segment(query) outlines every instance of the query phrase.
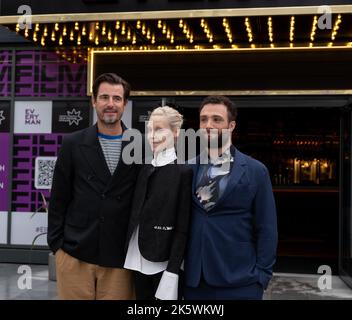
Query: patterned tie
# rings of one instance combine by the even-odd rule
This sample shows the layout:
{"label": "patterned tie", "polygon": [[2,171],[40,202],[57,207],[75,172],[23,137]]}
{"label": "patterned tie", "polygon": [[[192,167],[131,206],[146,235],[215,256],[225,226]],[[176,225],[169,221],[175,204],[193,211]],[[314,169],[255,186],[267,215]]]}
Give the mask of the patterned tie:
{"label": "patterned tie", "polygon": [[229,171],[221,170],[222,165],[221,163],[216,165],[210,165],[203,175],[203,176],[197,186],[196,194],[199,201],[203,206],[206,211],[211,210],[219,199],[219,185],[220,181]]}

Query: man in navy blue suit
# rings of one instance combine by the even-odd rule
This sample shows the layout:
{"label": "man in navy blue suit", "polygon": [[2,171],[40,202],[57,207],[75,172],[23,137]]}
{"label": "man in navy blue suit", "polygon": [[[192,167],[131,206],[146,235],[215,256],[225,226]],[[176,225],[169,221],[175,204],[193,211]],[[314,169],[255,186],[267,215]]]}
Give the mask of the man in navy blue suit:
{"label": "man in navy blue suit", "polygon": [[200,107],[200,128],[203,133],[202,138],[207,142],[206,147],[197,158],[193,166],[194,171],[193,186],[193,205],[188,244],[185,259],[185,279],[184,296],[185,300],[254,299],[262,299],[264,291],[267,287],[272,275],[272,270],[276,259],[277,237],[277,225],[276,210],[271,183],[268,171],[264,164],[242,153],[232,145],[231,137],[236,125],[237,108],[231,100],[223,96],[208,96],[202,103]]}

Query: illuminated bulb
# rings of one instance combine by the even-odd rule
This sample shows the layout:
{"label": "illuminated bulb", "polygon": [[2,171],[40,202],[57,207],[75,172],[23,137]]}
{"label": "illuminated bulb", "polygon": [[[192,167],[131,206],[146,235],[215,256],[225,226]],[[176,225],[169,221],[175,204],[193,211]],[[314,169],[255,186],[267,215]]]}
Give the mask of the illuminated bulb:
{"label": "illuminated bulb", "polygon": [[95,27],[96,30],[99,30],[100,26],[99,27],[99,22],[96,22]]}
{"label": "illuminated bulb", "polygon": [[158,20],[158,28],[161,29],[162,27],[162,21],[160,20]]}
{"label": "illuminated bulb", "polygon": [[73,41],[74,39],[74,34],[73,30],[71,30],[70,35],[70,40]]}
{"label": "illuminated bulb", "polygon": [[82,36],[78,35],[77,40],[77,45],[81,45],[81,37]]}
{"label": "illuminated bulb", "polygon": [[116,45],[118,41],[117,35],[115,35],[114,38],[114,44]]}
{"label": "illuminated bulb", "polygon": [[104,22],[102,29],[102,35],[105,36],[106,34],[106,25]]}
{"label": "illuminated bulb", "polygon": [[120,22],[118,21],[116,21],[115,28],[117,31],[120,27]]}
{"label": "illuminated bulb", "polygon": [[182,28],[183,26],[183,21],[181,18],[179,21],[179,27]]}
{"label": "illuminated bulb", "polygon": [[137,29],[140,29],[141,27],[141,22],[139,19],[137,22],[136,28],[137,26]]}
{"label": "illuminated bulb", "polygon": [[63,31],[63,36],[66,36],[67,35],[67,31],[66,26],[64,26]]}
{"label": "illuminated bulb", "polygon": [[86,34],[86,27],[87,26],[83,25],[82,30],[82,36],[85,36]]}
{"label": "illuminated bulb", "polygon": [[35,27],[35,31],[38,32],[39,32],[40,29],[39,24],[36,24]]}
{"label": "illuminated bulb", "polygon": [[61,35],[59,39],[59,44],[60,46],[63,45],[63,39]]}
{"label": "illuminated bulb", "polygon": [[41,45],[44,46],[45,46],[45,39],[43,36],[41,39]]}
{"label": "illuminated bulb", "polygon": [[79,23],[77,22],[75,22],[75,27],[74,28],[75,30],[79,30]]}
{"label": "illuminated bulb", "polygon": [[36,42],[37,42],[37,35],[35,31],[33,34],[33,41]]}
{"label": "illuminated bulb", "polygon": [[20,30],[20,25],[18,24],[16,24],[16,32],[18,33]]}
{"label": "illuminated bulb", "polygon": [[47,26],[45,26],[44,31],[44,37],[48,36],[47,35]]}
{"label": "illuminated bulb", "polygon": [[51,36],[51,40],[54,41],[55,41],[55,32],[53,29]]}
{"label": "illuminated bulb", "polygon": [[99,39],[97,35],[95,39],[95,44],[98,45],[99,45]]}

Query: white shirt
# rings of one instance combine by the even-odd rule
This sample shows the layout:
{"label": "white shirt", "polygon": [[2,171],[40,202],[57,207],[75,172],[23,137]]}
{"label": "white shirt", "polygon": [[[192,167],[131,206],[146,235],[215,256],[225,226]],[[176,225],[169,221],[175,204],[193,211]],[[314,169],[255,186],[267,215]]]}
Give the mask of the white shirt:
{"label": "white shirt", "polygon": [[[148,260],[143,257],[139,249],[138,242],[139,224],[134,231],[130,240],[125,261],[124,268],[138,271],[144,274],[149,275],[155,274],[163,271],[163,273],[156,292],[155,297],[162,300],[177,300],[178,290],[178,281],[179,277],[178,274],[171,273],[166,270],[169,261],[159,262],[153,262]],[[161,167],[173,162],[177,159],[176,153],[174,147],[163,151],[155,155],[151,163],[155,167]]]}

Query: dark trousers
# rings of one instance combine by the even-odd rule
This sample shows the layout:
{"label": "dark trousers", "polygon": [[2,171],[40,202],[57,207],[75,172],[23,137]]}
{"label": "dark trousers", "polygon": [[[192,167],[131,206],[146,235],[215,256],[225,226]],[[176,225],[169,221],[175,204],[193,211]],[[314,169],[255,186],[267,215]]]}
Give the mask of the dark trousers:
{"label": "dark trousers", "polygon": [[[139,272],[134,272],[135,291],[136,295],[136,300],[155,300],[155,294],[158,288],[163,272],[158,273],[153,275],[146,275]],[[179,276],[178,296],[178,300],[180,300],[182,296],[183,273],[181,270]]]}
{"label": "dark trousers", "polygon": [[197,288],[189,287],[185,286],[183,294],[185,300],[262,300],[264,291],[262,286],[258,283],[254,283],[246,286],[238,287],[216,287],[208,285],[202,276],[201,282]]}

